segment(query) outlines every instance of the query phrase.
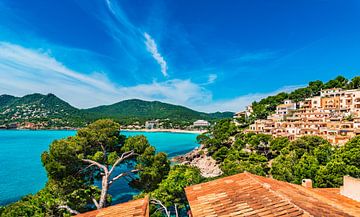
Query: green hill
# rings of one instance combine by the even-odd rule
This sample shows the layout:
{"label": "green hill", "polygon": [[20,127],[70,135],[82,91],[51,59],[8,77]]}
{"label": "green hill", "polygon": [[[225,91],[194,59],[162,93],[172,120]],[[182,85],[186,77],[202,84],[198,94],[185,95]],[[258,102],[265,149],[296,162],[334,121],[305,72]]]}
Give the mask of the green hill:
{"label": "green hill", "polygon": [[19,123],[25,122],[40,123],[46,123],[46,125],[50,127],[59,126],[67,126],[71,127],[78,126],[82,126],[87,122],[83,119],[84,115],[83,112],[57,97],[53,94],[42,95],[42,94],[35,93],[21,97],[16,97],[8,95],[0,95],[0,124],[6,124],[18,122]]}
{"label": "green hill", "polygon": [[123,120],[136,119],[142,121],[152,119],[169,119],[175,121],[189,121],[189,122],[200,119],[211,120],[232,117],[234,113],[230,112],[205,113],[193,110],[183,106],[175,105],[164,103],[157,101],[145,101],[137,99],[132,99],[123,101],[110,105],[97,107],[85,110],[93,119],[104,118],[112,118],[116,120]]}
{"label": "green hill", "polygon": [[10,104],[15,100],[19,98],[9,95],[4,95],[6,94],[0,96],[0,109],[1,109],[6,106]]}
{"label": "green hill", "polygon": [[151,119],[168,119],[172,122],[181,123],[184,125],[188,124],[195,120],[200,119],[211,120],[232,117],[233,113],[229,112],[206,113],[200,112],[181,106],[164,103],[156,101],[151,102],[135,99],[122,101],[114,104],[87,109],[79,109],[72,106],[68,103],[59,98],[53,94],[44,95],[36,93],[20,97],[16,97],[8,95],[0,95],[0,125],[14,123],[22,123],[27,122],[43,124],[48,127],[81,127],[92,121],[102,118],[111,118],[124,124],[130,124],[136,121],[141,123]]}

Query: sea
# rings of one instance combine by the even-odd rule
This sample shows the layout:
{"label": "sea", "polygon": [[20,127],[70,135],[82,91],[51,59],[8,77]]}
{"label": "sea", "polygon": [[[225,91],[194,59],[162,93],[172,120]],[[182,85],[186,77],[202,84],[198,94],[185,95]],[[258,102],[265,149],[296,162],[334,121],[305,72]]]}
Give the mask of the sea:
{"label": "sea", "polygon": [[[48,150],[50,144],[53,140],[75,135],[77,131],[43,130],[36,131],[24,130],[0,130],[0,207],[16,201],[29,194],[33,194],[43,188],[47,180],[46,172],[41,163],[41,152]],[[169,158],[189,152],[198,146],[196,139],[197,134],[187,133],[153,132],[143,132],[123,131],[120,133],[126,136],[145,135],[158,152],[166,152]],[[114,183],[108,191],[112,196],[114,204],[124,202],[130,200],[135,195],[140,192],[128,186],[128,183],[124,178]]]}

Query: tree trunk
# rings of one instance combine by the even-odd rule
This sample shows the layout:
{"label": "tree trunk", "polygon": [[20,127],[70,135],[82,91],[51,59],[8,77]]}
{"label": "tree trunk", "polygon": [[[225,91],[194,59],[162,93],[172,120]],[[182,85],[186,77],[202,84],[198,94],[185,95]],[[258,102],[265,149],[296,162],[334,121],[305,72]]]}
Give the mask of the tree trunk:
{"label": "tree trunk", "polygon": [[106,206],[106,202],[108,189],[109,185],[108,187],[108,181],[109,177],[108,174],[105,174],[102,178],[102,186],[100,198],[99,202],[99,206],[98,210],[100,208],[104,208]]}
{"label": "tree trunk", "polygon": [[[124,152],[115,162],[109,171],[108,167],[93,160],[87,159],[82,159],[83,162],[90,163],[90,166],[86,167],[96,166],[98,167],[101,173],[102,177],[102,185],[99,203],[93,198],[94,203],[98,210],[99,209],[103,208],[106,206],[106,202],[108,190],[110,185],[115,181],[124,176],[127,175],[127,172],[122,173],[118,175],[110,180],[109,180],[111,175],[118,164],[119,164],[124,160],[131,157],[131,156],[136,155],[133,151],[127,151],[129,152]],[[134,172],[138,170],[133,170],[129,172]]]}
{"label": "tree trunk", "polygon": [[175,203],[175,216],[178,217],[179,217],[178,212],[177,205]]}

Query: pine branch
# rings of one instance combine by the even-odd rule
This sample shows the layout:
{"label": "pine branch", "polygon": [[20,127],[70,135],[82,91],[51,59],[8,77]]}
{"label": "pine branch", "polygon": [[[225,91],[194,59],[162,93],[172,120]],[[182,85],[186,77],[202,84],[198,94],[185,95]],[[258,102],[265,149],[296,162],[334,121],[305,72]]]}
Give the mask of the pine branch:
{"label": "pine branch", "polygon": [[70,208],[69,206],[65,205],[61,205],[57,207],[59,208],[57,209],[65,209],[71,213],[69,214],[77,215],[81,213],[75,210]]}

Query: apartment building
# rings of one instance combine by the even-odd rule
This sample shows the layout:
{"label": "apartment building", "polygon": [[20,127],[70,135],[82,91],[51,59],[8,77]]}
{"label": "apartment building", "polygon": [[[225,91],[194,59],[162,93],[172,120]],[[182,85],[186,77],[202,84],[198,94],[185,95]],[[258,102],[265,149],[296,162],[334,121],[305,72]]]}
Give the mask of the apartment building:
{"label": "apartment building", "polygon": [[305,99],[305,100],[298,103],[299,107],[302,108],[321,108],[321,98],[320,96],[316,96],[314,97]]}
{"label": "apartment building", "polygon": [[321,98],[321,106],[323,109],[332,110],[339,110],[340,108],[340,97],[338,96],[334,97],[327,97]]}
{"label": "apartment building", "polygon": [[282,119],[283,119],[293,111],[295,111],[297,108],[297,103],[293,102],[290,100],[285,100],[283,104],[278,105],[276,108],[276,115]]}
{"label": "apartment building", "polygon": [[278,105],[274,114],[270,115],[266,120],[257,120],[245,131],[249,132],[269,134],[275,137],[285,136],[292,140],[307,135],[315,135],[323,137],[333,144],[343,144],[353,137],[360,134],[360,89],[352,90],[343,90],[339,88],[334,88],[332,89],[322,90],[319,96],[308,98],[301,102],[295,103],[290,100],[285,100],[283,104]]}

